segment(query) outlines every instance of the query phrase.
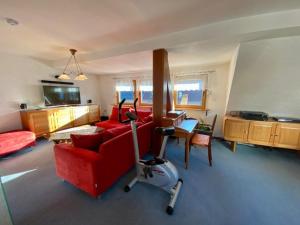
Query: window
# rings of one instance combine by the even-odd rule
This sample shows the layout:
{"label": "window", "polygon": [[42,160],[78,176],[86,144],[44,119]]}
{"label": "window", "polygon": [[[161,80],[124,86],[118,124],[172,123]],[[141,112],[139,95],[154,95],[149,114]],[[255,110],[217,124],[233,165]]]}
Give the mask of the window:
{"label": "window", "polygon": [[195,79],[191,80],[177,80],[175,83],[174,87],[174,91],[175,107],[178,108],[192,108],[205,110],[206,92],[203,87],[204,87],[203,80],[199,79]]}
{"label": "window", "polygon": [[134,102],[134,92],[132,91],[119,91],[119,101],[120,101],[125,98],[126,100],[126,102],[130,103]]}
{"label": "window", "polygon": [[117,97],[117,104],[125,98],[126,99],[125,103],[129,103],[129,104],[134,102],[135,97],[134,82],[130,80],[131,81],[128,81],[118,80],[116,85]]}
{"label": "window", "polygon": [[140,104],[145,105],[151,105],[153,101],[153,89],[152,80],[141,80],[139,83],[139,90],[140,100]]}

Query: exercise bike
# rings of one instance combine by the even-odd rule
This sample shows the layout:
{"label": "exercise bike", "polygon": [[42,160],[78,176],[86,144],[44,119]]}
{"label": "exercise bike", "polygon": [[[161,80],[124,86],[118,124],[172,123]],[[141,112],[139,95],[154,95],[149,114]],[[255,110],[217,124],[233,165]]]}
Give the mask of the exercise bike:
{"label": "exercise bike", "polygon": [[165,211],[170,215],[173,213],[174,207],[179,193],[183,183],[183,180],[178,178],[178,173],[176,168],[170,161],[163,159],[164,154],[168,138],[171,135],[175,133],[175,127],[169,127],[166,128],[162,127],[158,127],[154,130],[164,136],[162,144],[160,151],[159,156],[153,159],[149,160],[141,160],[139,154],[139,148],[138,143],[136,126],[135,121],[138,117],[136,115],[128,111],[126,114],[130,121],[132,129],[135,156],[136,166],[136,171],[137,175],[129,184],[125,186],[124,191],[126,192],[130,191],[133,186],[138,182],[142,182],[154,185],[164,190],[169,193],[171,197],[168,205]]}

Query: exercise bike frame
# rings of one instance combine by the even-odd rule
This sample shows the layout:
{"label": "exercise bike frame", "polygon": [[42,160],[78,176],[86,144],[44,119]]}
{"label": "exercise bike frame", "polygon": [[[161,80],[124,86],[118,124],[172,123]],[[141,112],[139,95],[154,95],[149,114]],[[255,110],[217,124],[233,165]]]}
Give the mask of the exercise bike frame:
{"label": "exercise bike frame", "polygon": [[[182,179],[178,179],[178,173],[176,168],[170,161],[163,159],[164,154],[168,138],[168,134],[165,133],[159,156],[158,157],[148,161],[140,159],[138,142],[137,135],[137,127],[135,123],[137,116],[132,113],[128,112],[126,114],[129,118],[131,123],[133,140],[135,156],[136,172],[136,177],[123,189],[127,192],[130,191],[133,186],[138,182],[147,183],[158,187],[169,193],[171,198],[166,210],[168,214],[172,214],[174,209],[175,204],[183,183]],[[159,129],[164,129],[163,127]]]}

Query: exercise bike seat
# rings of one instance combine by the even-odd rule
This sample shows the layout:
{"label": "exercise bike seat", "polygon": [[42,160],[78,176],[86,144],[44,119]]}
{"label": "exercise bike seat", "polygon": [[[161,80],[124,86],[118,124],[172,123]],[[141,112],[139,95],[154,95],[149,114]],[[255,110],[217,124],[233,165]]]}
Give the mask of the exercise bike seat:
{"label": "exercise bike seat", "polygon": [[166,161],[163,159],[155,157],[156,158],[145,161],[142,161],[143,164],[149,166],[160,165],[165,163]]}
{"label": "exercise bike seat", "polygon": [[172,126],[168,127],[156,127],[155,130],[156,132],[163,136],[169,136],[174,134],[175,132],[175,128]]}

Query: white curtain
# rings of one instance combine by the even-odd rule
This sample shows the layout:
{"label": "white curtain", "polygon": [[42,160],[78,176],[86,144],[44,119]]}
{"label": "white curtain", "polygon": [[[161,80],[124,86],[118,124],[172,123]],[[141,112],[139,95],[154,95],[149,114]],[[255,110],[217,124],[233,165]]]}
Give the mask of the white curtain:
{"label": "white curtain", "polygon": [[203,90],[207,89],[208,85],[208,75],[214,71],[208,71],[206,72],[188,72],[184,73],[182,72],[173,74],[174,88],[175,91],[182,91]]}
{"label": "white curtain", "polygon": [[141,91],[153,91],[153,86],[152,79],[142,79],[144,80],[139,80],[138,83],[138,89]]}
{"label": "white curtain", "polygon": [[116,83],[116,91],[133,91],[134,89],[132,80],[117,80]]}
{"label": "white curtain", "polygon": [[202,90],[203,86],[203,81],[201,80],[187,80],[179,79],[181,80],[176,80],[175,83],[174,87],[175,91],[191,91]]}

